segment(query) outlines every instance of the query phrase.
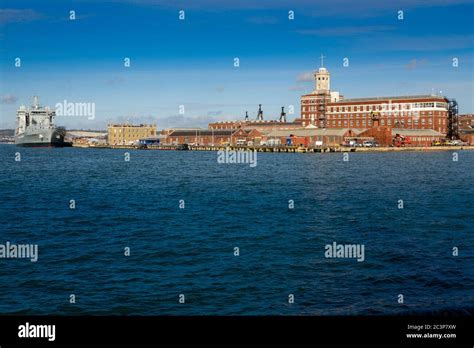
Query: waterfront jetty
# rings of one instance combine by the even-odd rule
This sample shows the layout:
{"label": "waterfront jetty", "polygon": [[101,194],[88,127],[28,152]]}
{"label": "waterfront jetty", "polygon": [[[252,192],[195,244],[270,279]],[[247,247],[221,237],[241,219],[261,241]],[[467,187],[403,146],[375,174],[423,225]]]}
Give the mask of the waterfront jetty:
{"label": "waterfront jetty", "polygon": [[184,149],[182,145],[149,145],[145,147],[133,145],[114,145],[84,146],[75,146],[75,147],[88,148],[130,149],[145,150],[159,150],[168,151],[172,150],[203,151],[215,151],[224,150],[247,151],[266,152],[277,153],[323,153],[346,152],[422,152],[445,151],[474,150],[474,145],[464,146],[440,146],[418,147],[348,147],[344,146],[322,147],[307,147],[290,145],[286,146],[247,146],[225,145],[217,145],[213,146],[205,145],[187,145]]}

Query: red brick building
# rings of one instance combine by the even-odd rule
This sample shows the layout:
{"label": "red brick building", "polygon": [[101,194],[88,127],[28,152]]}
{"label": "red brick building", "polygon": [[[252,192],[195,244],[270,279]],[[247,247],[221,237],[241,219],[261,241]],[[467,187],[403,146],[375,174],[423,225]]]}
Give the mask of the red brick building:
{"label": "red brick building", "polygon": [[344,99],[338,92],[330,90],[330,73],[326,68],[321,68],[314,74],[316,83],[314,92],[301,96],[301,120],[302,126],[314,125],[318,127],[335,128],[369,128],[373,126],[374,120],[380,120],[380,126],[408,129],[432,129],[444,134],[447,132],[448,101],[445,97],[433,95],[403,96]]}
{"label": "red brick building", "polygon": [[402,146],[405,147],[418,147],[422,146],[424,147],[433,145],[434,142],[439,142],[446,137],[443,134],[432,129],[417,129],[395,128],[384,126],[375,126],[370,128],[359,134],[359,137],[364,138],[373,138],[381,146],[390,146],[392,145],[398,147]]}
{"label": "red brick building", "polygon": [[173,130],[166,131],[166,139],[161,143],[175,145],[184,144],[217,146],[220,145],[248,145],[249,143],[259,145],[264,138],[264,134],[255,129],[251,130],[246,130],[242,128],[237,129],[195,129]]}
{"label": "red brick building", "polygon": [[255,120],[240,120],[224,121],[209,123],[208,128],[211,129],[221,129],[219,130],[228,129],[239,129],[237,128],[249,129],[270,130],[284,128],[288,129],[291,128],[301,128],[301,122],[297,119],[296,121],[290,122],[274,120],[261,120],[263,121]]}
{"label": "red brick building", "polygon": [[462,115],[459,115],[459,131],[460,139],[469,144],[472,145],[474,144],[474,114],[466,114]]}
{"label": "red brick building", "polygon": [[162,142],[165,144],[179,145],[180,144],[207,145],[220,145],[224,144],[231,143],[232,134],[236,131],[234,130],[219,130],[197,129],[185,129],[179,130],[169,130],[166,135],[166,139]]}
{"label": "red brick building", "polygon": [[267,139],[267,143],[269,143],[277,145],[290,143],[293,145],[309,147],[320,146],[338,146],[346,142],[347,138],[351,138],[359,136],[362,130],[354,129],[327,129],[308,127],[310,128],[288,129],[284,129],[274,130],[266,135]]}
{"label": "red brick building", "polygon": [[460,134],[460,136],[461,140],[462,140],[470,145],[474,145],[474,130],[463,130]]}
{"label": "red brick building", "polygon": [[434,142],[440,142],[445,139],[445,135],[432,129],[402,129],[392,128],[393,143],[394,147],[399,145],[398,139],[401,137],[403,138],[405,143],[404,146],[425,147],[432,146]]}
{"label": "red brick building", "polygon": [[473,130],[474,128],[474,114],[465,114],[463,115],[459,115],[459,129],[462,130]]}

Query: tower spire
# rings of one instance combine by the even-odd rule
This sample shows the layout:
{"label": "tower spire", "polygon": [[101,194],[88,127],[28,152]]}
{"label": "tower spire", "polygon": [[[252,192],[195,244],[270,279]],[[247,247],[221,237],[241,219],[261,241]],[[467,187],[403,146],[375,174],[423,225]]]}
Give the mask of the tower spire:
{"label": "tower spire", "polygon": [[325,57],[322,53],[320,57],[321,61],[321,67],[324,67],[324,59]]}

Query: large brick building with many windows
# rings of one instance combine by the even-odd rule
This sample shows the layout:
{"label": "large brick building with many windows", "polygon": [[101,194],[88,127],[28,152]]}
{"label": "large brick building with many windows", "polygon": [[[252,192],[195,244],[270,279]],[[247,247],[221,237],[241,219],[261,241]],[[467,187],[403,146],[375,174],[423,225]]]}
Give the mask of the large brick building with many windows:
{"label": "large brick building with many windows", "polygon": [[304,127],[311,125],[324,128],[371,128],[375,119],[382,126],[387,126],[396,128],[417,129],[432,129],[444,134],[447,133],[448,121],[448,99],[442,96],[432,95],[403,96],[345,99],[338,92],[330,90],[330,72],[322,66],[314,75],[315,81],[315,89],[312,93],[301,96],[301,122]]}

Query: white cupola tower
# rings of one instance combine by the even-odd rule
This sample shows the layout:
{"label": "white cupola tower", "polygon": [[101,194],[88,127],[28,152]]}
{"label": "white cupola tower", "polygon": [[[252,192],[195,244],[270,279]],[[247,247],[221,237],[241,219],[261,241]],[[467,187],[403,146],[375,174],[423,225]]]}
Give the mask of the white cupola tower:
{"label": "white cupola tower", "polygon": [[325,68],[324,67],[323,62],[324,57],[325,56],[321,55],[321,66],[318,70],[318,71],[314,73],[315,83],[316,87],[315,91],[319,92],[323,92],[324,91],[329,92],[330,90],[330,75],[329,71]]}

